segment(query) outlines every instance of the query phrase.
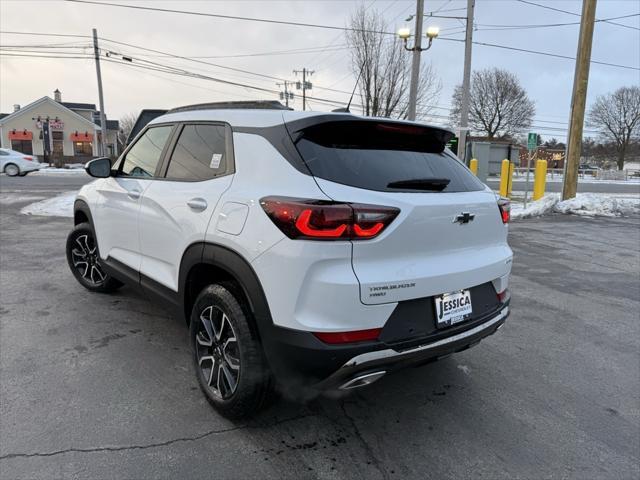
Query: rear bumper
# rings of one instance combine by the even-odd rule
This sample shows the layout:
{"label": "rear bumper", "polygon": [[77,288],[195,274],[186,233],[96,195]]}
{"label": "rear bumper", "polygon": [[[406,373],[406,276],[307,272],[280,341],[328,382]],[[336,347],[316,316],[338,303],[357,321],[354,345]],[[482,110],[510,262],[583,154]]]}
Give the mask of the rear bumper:
{"label": "rear bumper", "polygon": [[36,162],[38,161],[34,161],[26,164],[24,163],[20,165],[20,170],[23,172],[31,172],[39,170],[41,167],[40,163]]}
{"label": "rear bumper", "polygon": [[353,357],[329,377],[316,386],[323,390],[341,389],[345,390],[368,384],[395,370],[437,359],[469,348],[480,342],[480,340],[496,332],[504,323],[509,314],[509,307],[505,306],[497,315],[483,323],[470,329],[439,340],[434,342],[401,351],[395,350],[391,348],[364,353]]}
{"label": "rear bumper", "polygon": [[[281,383],[291,386],[311,386],[316,389],[325,390],[346,389],[364,385],[392,372],[409,366],[426,363],[473,346],[482,339],[496,332],[509,316],[509,308],[506,304],[493,312],[466,325],[452,326],[450,331],[439,331],[420,342],[398,342],[391,344],[382,341],[343,345],[328,345],[323,343],[310,333],[284,329],[274,326],[267,336],[263,335],[263,345],[271,367]],[[364,384],[358,380],[361,376],[368,376]]]}

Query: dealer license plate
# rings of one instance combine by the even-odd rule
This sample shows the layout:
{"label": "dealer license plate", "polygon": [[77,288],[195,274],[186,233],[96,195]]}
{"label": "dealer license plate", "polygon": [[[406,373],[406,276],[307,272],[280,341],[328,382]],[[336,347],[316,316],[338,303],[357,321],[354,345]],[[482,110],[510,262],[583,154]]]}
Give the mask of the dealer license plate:
{"label": "dealer license plate", "polygon": [[435,296],[437,328],[441,328],[453,325],[469,318],[472,312],[472,303],[469,289],[441,295],[436,297]]}

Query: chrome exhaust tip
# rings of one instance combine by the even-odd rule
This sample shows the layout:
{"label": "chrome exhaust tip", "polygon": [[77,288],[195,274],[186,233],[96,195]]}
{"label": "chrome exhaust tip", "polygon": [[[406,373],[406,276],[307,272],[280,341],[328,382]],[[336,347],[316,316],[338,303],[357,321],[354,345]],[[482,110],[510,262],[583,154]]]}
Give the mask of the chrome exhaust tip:
{"label": "chrome exhaust tip", "polygon": [[371,384],[378,380],[386,374],[386,371],[379,371],[362,375],[361,375],[351,379],[339,387],[339,390],[347,390],[366,386]]}

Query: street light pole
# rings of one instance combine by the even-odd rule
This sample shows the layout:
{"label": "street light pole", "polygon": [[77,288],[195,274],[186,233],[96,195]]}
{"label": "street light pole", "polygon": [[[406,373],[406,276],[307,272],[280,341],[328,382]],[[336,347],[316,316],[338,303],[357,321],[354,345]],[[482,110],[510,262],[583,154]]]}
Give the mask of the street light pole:
{"label": "street light pole", "polygon": [[100,64],[100,54],[98,44],[97,30],[94,27],[93,32],[93,39],[94,53],[97,77],[99,99],[100,115],[101,137],[99,155],[106,156],[106,136],[107,132],[106,123],[106,118],[104,104],[102,82]]}
{"label": "street light pole", "polygon": [[424,9],[424,0],[417,0],[416,8],[415,27],[415,44],[412,57],[412,66],[410,86],[408,110],[407,115],[409,120],[414,121],[416,117],[416,107],[418,91],[419,75],[420,71],[421,51],[422,29]]}
{"label": "street light pole", "polygon": [[471,69],[472,47],[473,23],[474,16],[475,0],[467,0],[467,16],[466,25],[465,48],[465,54],[463,80],[462,89],[461,115],[460,122],[460,133],[458,143],[458,149],[457,154],[458,158],[465,162],[466,152],[466,142],[468,130],[469,103],[470,101],[470,85]]}
{"label": "street light pole", "polygon": [[412,52],[412,66],[410,86],[409,99],[407,110],[407,118],[412,121],[415,121],[416,115],[417,100],[419,87],[420,61],[420,53],[431,48],[433,41],[439,34],[439,28],[434,26],[428,28],[426,34],[428,41],[428,45],[422,49],[422,27],[424,4],[423,0],[417,0],[416,27],[416,31],[414,37],[414,46],[410,48],[408,45],[408,40],[411,36],[410,28],[406,27],[400,28],[397,33],[398,37],[403,41],[403,45],[405,49]]}

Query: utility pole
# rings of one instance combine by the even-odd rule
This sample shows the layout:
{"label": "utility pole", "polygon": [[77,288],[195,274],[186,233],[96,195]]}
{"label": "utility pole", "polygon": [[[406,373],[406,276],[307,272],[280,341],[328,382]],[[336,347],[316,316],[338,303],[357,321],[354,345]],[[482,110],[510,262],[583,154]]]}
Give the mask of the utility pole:
{"label": "utility pole", "polygon": [[106,156],[106,134],[107,136],[106,118],[104,104],[102,82],[100,64],[100,54],[98,44],[97,30],[94,27],[93,32],[93,39],[94,53],[96,68],[98,88],[99,98],[101,137],[99,152],[100,156]]}
{"label": "utility pole", "polygon": [[594,26],[596,6],[596,0],[583,0],[583,4],[576,62],[567,145],[565,159],[562,199],[567,200],[576,196],[579,164],[580,160],[586,100]]}
{"label": "utility pole", "polygon": [[281,100],[285,100],[286,107],[289,107],[289,100],[294,98],[293,97],[293,92],[289,92],[288,90],[288,86],[294,83],[289,81],[285,80],[284,81],[283,83],[277,83],[275,84],[279,87],[283,86],[284,88],[284,92],[280,92],[280,98]]}
{"label": "utility pole", "polygon": [[301,70],[294,70],[294,74],[302,73],[302,84],[299,82],[296,83],[296,87],[298,90],[302,89],[303,107],[303,111],[306,110],[306,89],[312,89],[312,83],[306,80],[308,74],[309,76],[313,75],[314,71],[304,68]]}
{"label": "utility pole", "polygon": [[407,116],[408,120],[415,121],[419,79],[421,54],[422,29],[424,9],[424,0],[417,0],[416,5],[415,30],[414,43],[414,47],[412,55],[412,66],[408,107]]}
{"label": "utility pole", "polygon": [[467,0],[467,15],[466,24],[464,68],[462,90],[461,114],[457,156],[466,164],[466,142],[468,131],[468,123],[470,96],[471,58],[472,60],[472,41],[474,16],[475,0]]}

